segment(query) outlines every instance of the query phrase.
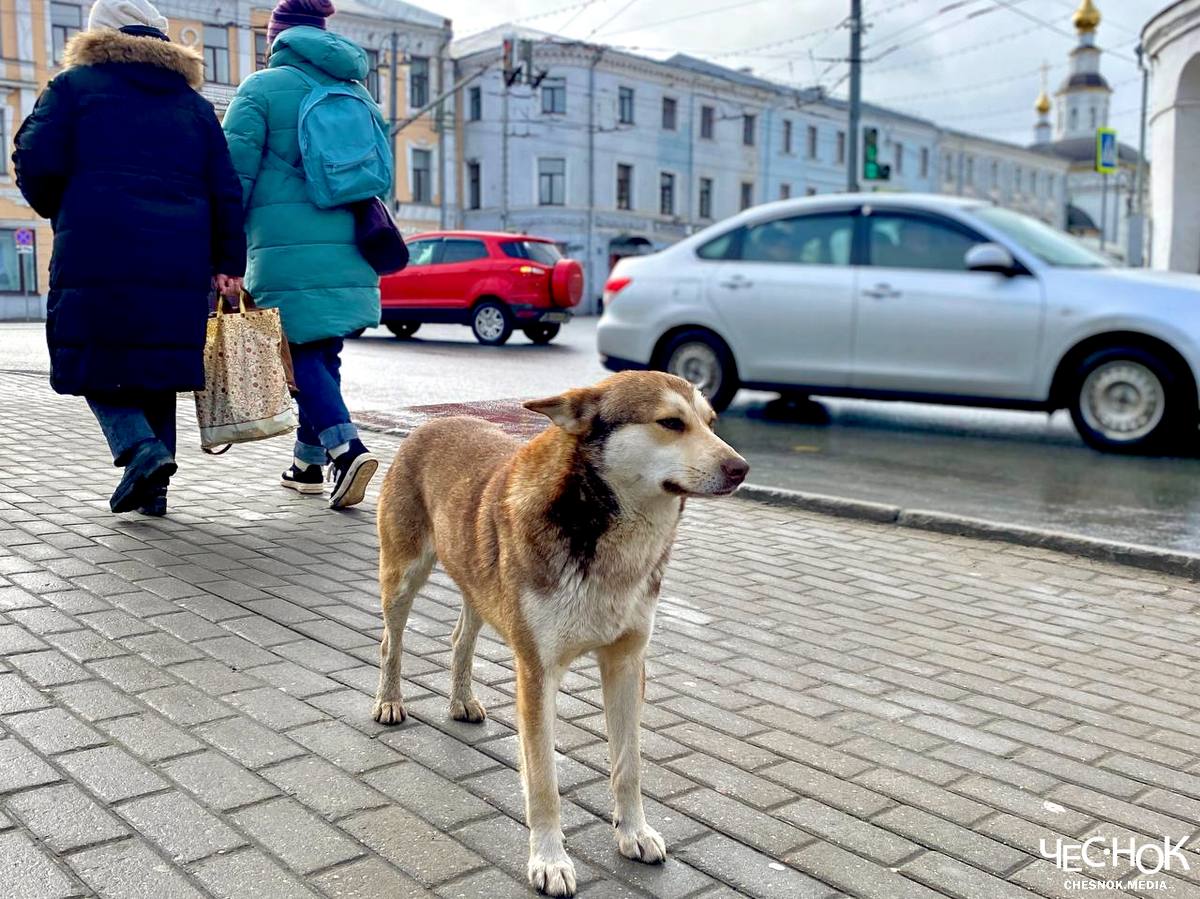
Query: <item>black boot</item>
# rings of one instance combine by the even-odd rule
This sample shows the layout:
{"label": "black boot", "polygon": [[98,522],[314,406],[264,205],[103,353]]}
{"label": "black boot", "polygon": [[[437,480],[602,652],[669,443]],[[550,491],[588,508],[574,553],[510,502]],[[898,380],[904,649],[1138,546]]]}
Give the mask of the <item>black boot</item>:
{"label": "black boot", "polygon": [[151,498],[158,485],[165,484],[178,468],[173,458],[161,441],[152,438],[138,445],[125,469],[124,476],[110,499],[110,508],[115,513],[123,513],[139,508]]}
{"label": "black boot", "polygon": [[146,496],[144,503],[138,507],[138,512],[144,515],[154,517],[164,517],[167,512],[167,484],[162,484],[152,489],[154,490]]}

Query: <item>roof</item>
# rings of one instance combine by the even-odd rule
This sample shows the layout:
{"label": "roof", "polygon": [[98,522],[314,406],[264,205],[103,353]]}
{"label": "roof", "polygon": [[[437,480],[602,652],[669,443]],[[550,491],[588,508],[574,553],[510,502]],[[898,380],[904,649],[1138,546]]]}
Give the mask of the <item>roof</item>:
{"label": "roof", "polygon": [[[1089,137],[1072,138],[1044,144],[1036,144],[1029,147],[1030,150],[1068,160],[1072,162],[1089,162],[1095,158],[1096,146],[1095,137]],[[1138,151],[1129,145],[1118,142],[1119,161],[1137,165],[1139,158]]]}
{"label": "roof", "polygon": [[435,28],[442,28],[448,26],[450,20],[440,14],[434,13],[402,0],[339,0],[336,4],[338,14],[344,14],[391,22],[403,22],[424,25]]}
{"label": "roof", "polygon": [[1111,91],[1111,88],[1105,78],[1100,73],[1074,73],[1067,78],[1060,87],[1058,93],[1062,93],[1077,88],[1100,88]]}

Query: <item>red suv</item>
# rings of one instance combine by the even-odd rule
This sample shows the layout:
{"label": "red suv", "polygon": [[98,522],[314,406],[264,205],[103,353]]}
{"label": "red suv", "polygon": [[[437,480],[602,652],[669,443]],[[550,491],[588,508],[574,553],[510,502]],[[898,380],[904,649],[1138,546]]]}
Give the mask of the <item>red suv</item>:
{"label": "red suv", "polygon": [[583,270],[577,261],[564,258],[552,240],[525,235],[485,232],[449,231],[419,234],[407,240],[410,257],[407,269],[381,279],[382,321],[398,338],[412,337],[422,323],[455,323],[469,325],[480,343],[497,346],[506,342],[517,327],[534,343],[546,344],[558,334],[561,324],[569,320],[583,293]]}

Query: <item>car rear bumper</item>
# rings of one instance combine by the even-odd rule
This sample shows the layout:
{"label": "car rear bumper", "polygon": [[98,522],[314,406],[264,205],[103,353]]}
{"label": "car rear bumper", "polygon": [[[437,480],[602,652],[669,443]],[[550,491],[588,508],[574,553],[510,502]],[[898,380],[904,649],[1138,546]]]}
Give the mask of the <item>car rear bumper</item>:
{"label": "car rear bumper", "polygon": [[568,322],[574,316],[570,309],[555,307],[550,308],[524,304],[509,304],[509,308],[517,321],[522,323],[535,322],[550,324],[562,324]]}

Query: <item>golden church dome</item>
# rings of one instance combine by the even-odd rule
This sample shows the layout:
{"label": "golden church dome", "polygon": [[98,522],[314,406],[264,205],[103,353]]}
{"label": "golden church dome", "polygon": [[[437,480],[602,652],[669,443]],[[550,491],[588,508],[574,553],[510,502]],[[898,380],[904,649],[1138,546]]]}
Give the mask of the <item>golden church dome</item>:
{"label": "golden church dome", "polygon": [[1072,19],[1075,28],[1082,33],[1095,31],[1101,20],[1101,15],[1099,11],[1091,0],[1082,0]]}
{"label": "golden church dome", "polygon": [[1035,105],[1035,110],[1041,115],[1047,115],[1051,110],[1051,101],[1044,88],[1037,98]]}

